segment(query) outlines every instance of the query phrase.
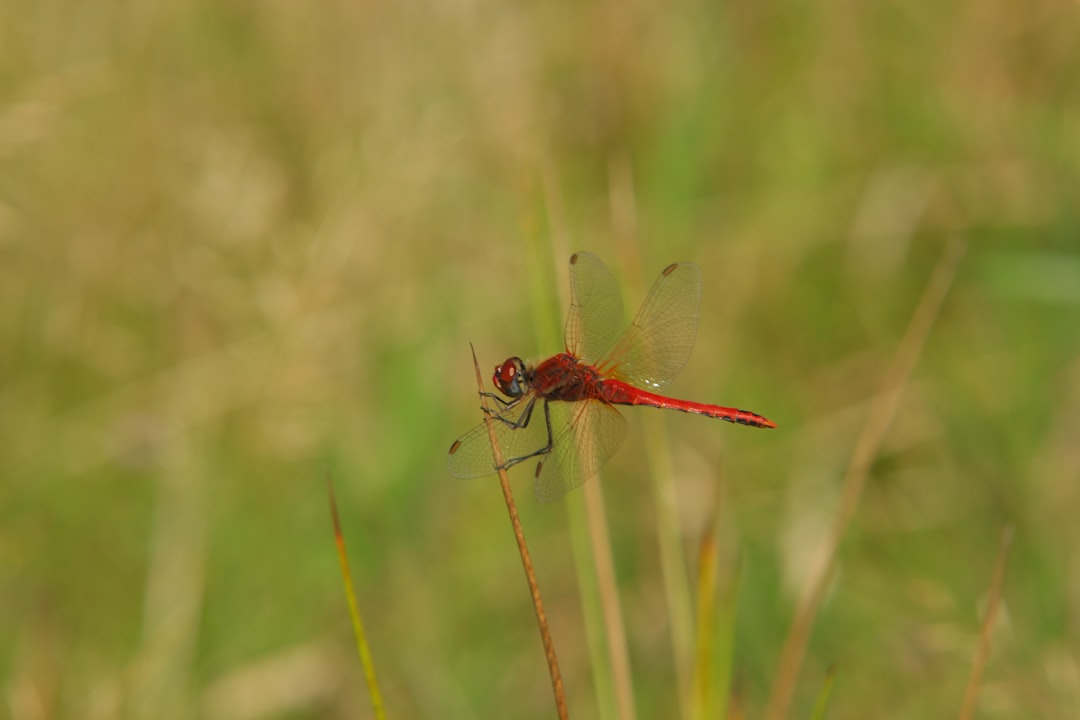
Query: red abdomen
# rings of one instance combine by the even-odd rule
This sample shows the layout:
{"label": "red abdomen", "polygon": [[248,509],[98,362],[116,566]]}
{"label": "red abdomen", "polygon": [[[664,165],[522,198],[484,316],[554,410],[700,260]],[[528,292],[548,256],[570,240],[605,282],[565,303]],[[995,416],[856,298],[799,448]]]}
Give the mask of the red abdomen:
{"label": "red abdomen", "polygon": [[600,379],[597,397],[612,404],[637,405],[677,410],[690,413],[700,414],[734,423],[763,428],[776,428],[775,423],[762,416],[750,411],[733,408],[676,399],[652,393],[615,379]]}

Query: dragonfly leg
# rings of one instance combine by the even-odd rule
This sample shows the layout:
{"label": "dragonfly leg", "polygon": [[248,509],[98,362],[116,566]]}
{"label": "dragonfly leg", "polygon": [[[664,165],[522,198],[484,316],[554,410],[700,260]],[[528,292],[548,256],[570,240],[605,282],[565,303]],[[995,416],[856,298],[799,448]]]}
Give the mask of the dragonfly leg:
{"label": "dragonfly leg", "polygon": [[481,396],[489,398],[495,401],[499,407],[492,409],[482,404],[481,408],[485,413],[490,415],[503,412],[511,408],[519,402],[521,398],[517,398],[510,400],[504,399],[501,395],[491,392],[485,391],[480,393]]}
{"label": "dragonfly leg", "polygon": [[[545,400],[543,405],[544,409],[544,415],[547,437],[547,441],[546,445],[526,455],[512,458],[505,460],[501,469],[507,469],[519,463],[539,456],[543,456],[551,453],[553,446],[553,436],[550,416],[549,401]],[[511,426],[517,428],[526,426],[531,418],[531,415],[535,407],[535,398],[519,419],[519,423]],[[539,473],[539,465],[536,473]]]}
{"label": "dragonfly leg", "polygon": [[[529,402],[524,411],[515,419],[507,418],[504,414],[495,415],[494,419],[498,420],[514,430],[521,428],[527,427],[531,419],[531,416],[535,407],[536,398],[530,398]],[[507,410],[511,409],[517,404],[518,400],[505,403],[503,410]]]}
{"label": "dragonfly leg", "polygon": [[[547,455],[552,451],[554,443],[549,410],[548,403],[545,402],[544,411],[545,409],[545,421],[548,440],[546,446],[534,455]],[[535,473],[535,477],[539,478],[544,462],[544,458],[537,462]]]}

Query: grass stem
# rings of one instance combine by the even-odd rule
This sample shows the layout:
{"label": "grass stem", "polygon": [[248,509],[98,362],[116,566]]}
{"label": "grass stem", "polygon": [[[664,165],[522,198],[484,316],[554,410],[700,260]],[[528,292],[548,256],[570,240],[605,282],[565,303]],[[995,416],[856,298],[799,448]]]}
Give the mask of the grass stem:
{"label": "grass stem", "polygon": [[364,629],[351,578],[346,548],[341,528],[336,500],[331,479],[327,476],[327,485],[335,539],[356,643],[368,686],[370,698],[375,716],[379,720],[386,720],[384,706],[378,683],[373,660]]}
{"label": "grass stem", "polygon": [[959,716],[960,720],[969,720],[973,717],[984,670],[990,653],[992,633],[994,625],[1001,603],[1007,561],[1013,537],[1013,529],[1008,525],[1002,532],[990,588],[988,602],[980,633],[980,639],[965,692]]}
{"label": "grass stem", "polygon": [[903,392],[951,286],[964,252],[964,243],[957,238],[947,244],[915,310],[883,384],[883,389],[872,404],[861,432],[855,443],[841,490],[841,499],[825,542],[823,560],[810,576],[797,605],[791,627],[782,649],[772,691],[765,712],[765,720],[780,720],[787,716],[813,624],[835,567],[837,552],[856,510],[872,464],[898,410]]}
{"label": "grass stem", "polygon": [[557,712],[560,720],[566,720],[568,713],[562,679],[540,592],[509,482],[495,434],[492,415],[488,412],[487,397],[484,393],[482,379],[474,348],[470,343],[475,368],[478,390],[492,447],[495,465],[498,469],[498,475],[531,595],[549,669]]}

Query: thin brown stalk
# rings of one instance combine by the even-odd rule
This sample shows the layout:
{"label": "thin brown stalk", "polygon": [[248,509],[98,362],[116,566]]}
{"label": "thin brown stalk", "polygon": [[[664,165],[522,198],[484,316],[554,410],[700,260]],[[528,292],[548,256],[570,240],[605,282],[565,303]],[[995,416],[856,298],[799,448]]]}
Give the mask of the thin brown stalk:
{"label": "thin brown stalk", "polygon": [[697,720],[715,716],[713,692],[713,658],[715,654],[715,639],[717,568],[717,525],[719,514],[717,512],[702,536],[699,547],[697,598],[696,653],[694,669],[691,717]]}
{"label": "thin brown stalk", "polygon": [[492,416],[488,409],[487,397],[484,393],[481,373],[474,348],[470,345],[473,357],[478,389],[493,451],[493,455],[508,512],[510,518],[529,587],[550,673],[556,707],[560,720],[567,720],[568,713],[563,684],[554,646],[535,574],[522,529],[506,471],[502,466],[503,462],[501,451],[496,439]]}
{"label": "thin brown stalk", "polygon": [[[659,414],[642,414],[644,446],[657,520],[656,531],[675,671],[679,717],[686,717],[692,704],[694,641],[694,621],[691,583],[686,569],[689,564],[682,541],[683,533],[677,505],[677,492],[672,466],[671,451],[664,417]],[[637,235],[637,218],[633,171],[630,161],[625,155],[615,155],[609,159],[609,203],[617,249],[623,268],[630,268],[624,275],[637,296],[643,297],[642,263]]]}
{"label": "thin brown stalk", "polygon": [[837,552],[857,507],[873,460],[876,456],[897,412],[903,392],[951,285],[964,252],[964,243],[957,238],[948,243],[926,287],[883,383],[883,390],[872,403],[861,432],[854,446],[842,487],[840,503],[825,541],[823,560],[810,575],[797,605],[791,627],[782,649],[773,687],[764,716],[766,720],[779,720],[787,716],[813,624],[835,567]]}
{"label": "thin brown stalk", "polygon": [[[636,717],[627,640],[615,572],[601,479],[597,476],[585,485],[582,505],[584,513],[577,512],[572,499],[566,503],[572,543],[575,557],[597,694],[600,717],[632,720]],[[552,249],[555,266],[561,270],[569,252],[563,198],[552,167],[545,163],[543,177],[544,193],[548,211]],[[560,341],[553,336],[538,338],[542,347]],[[569,299],[564,293],[561,304],[563,308],[569,307]],[[601,646],[606,641],[606,650]]]}
{"label": "thin brown stalk", "polygon": [[614,568],[601,483],[597,477],[585,485],[586,504],[590,537],[610,657],[619,718],[623,720],[634,720],[636,715],[630,669],[629,654]]}
{"label": "thin brown stalk", "polygon": [[985,667],[990,653],[992,632],[1001,603],[1006,567],[1013,536],[1012,526],[1007,526],[1002,532],[992,578],[986,613],[981,627],[980,640],[966,688],[959,716],[960,720],[969,720],[973,717]]}
{"label": "thin brown stalk", "polygon": [[692,700],[694,637],[693,594],[687,568],[689,562],[682,541],[682,529],[678,511],[678,502],[670,443],[664,418],[659,414],[651,414],[642,418],[646,460],[656,515],[656,532],[672,647],[672,653],[676,682],[679,717],[687,717]]}

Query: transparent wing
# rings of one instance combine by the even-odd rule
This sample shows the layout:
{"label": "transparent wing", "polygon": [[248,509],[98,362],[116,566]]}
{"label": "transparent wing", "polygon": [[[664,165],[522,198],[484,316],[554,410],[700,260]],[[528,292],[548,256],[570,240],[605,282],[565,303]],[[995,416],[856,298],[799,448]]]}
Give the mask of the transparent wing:
{"label": "transparent wing", "polygon": [[[626,436],[626,421],[616,409],[600,401],[592,400],[572,403],[534,399],[527,424],[524,417],[529,408],[516,406],[495,417],[494,428],[504,461],[509,467],[521,464],[533,469],[535,480],[535,493],[539,502],[548,502],[557,499],[595,474],[603,463],[618,449]],[[486,423],[480,423],[452,444],[448,459],[449,472],[455,477],[465,479],[485,476],[497,472]],[[540,452],[548,446],[550,420],[551,451]]]}
{"label": "transparent wing", "polygon": [[[504,463],[507,467],[533,457],[548,444],[549,435],[544,416],[544,401],[533,396],[528,396],[520,402],[496,414],[493,425]],[[448,469],[454,477],[465,479],[486,476],[497,472],[486,422],[481,422],[456,441],[451,447],[448,458]]]}
{"label": "transparent wing", "polygon": [[626,420],[614,407],[598,400],[591,400],[572,403],[549,402],[554,438],[552,453],[539,457],[536,470],[535,493],[538,501],[544,503],[556,500],[594,475],[622,444],[626,435]]}
{"label": "transparent wing", "polygon": [[684,367],[692,351],[697,332],[701,292],[701,272],[697,265],[690,263],[677,263],[667,267],[653,286],[631,325],[605,356],[596,365],[601,374],[619,379],[636,386],[648,389],[658,389],[670,382]]}
{"label": "transparent wing", "polygon": [[571,304],[565,329],[565,344],[567,351],[591,364],[609,351],[624,321],[623,308],[617,283],[608,269],[594,254],[579,251],[570,258],[570,278]]}

